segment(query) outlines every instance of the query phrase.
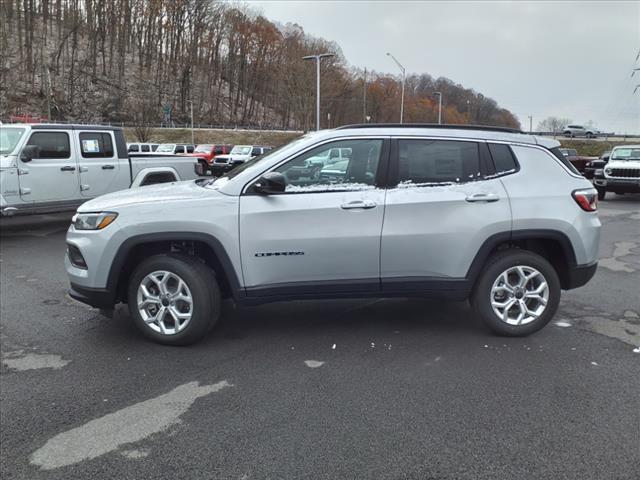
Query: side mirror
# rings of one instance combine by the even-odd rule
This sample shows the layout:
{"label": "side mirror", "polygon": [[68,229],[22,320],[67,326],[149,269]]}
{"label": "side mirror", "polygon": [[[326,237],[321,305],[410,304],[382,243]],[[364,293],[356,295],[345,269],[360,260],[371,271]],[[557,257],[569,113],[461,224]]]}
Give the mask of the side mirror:
{"label": "side mirror", "polygon": [[31,162],[34,158],[38,158],[40,148],[35,145],[26,145],[22,150],[20,156],[20,160],[25,163]]}
{"label": "side mirror", "polygon": [[278,172],[268,172],[263,175],[254,183],[253,188],[254,191],[261,194],[271,194],[284,192],[286,187],[286,181],[284,176]]}

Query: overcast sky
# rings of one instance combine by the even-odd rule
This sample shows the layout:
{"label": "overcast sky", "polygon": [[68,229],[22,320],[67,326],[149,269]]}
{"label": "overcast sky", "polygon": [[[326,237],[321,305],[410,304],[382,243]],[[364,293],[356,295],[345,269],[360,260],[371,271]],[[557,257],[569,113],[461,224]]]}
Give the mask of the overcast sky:
{"label": "overcast sky", "polygon": [[524,130],[529,128],[528,116],[533,115],[534,130],[539,120],[551,115],[569,118],[576,123],[586,123],[591,119],[600,130],[640,133],[640,89],[633,95],[634,86],[640,85],[640,70],[631,78],[634,67],[640,67],[640,60],[635,60],[640,48],[640,2],[586,1],[550,2],[465,2],[317,1],[247,1],[272,21],[298,23],[309,34],[338,42],[350,65],[385,72],[397,73],[397,68],[385,54],[389,50],[412,73],[429,73],[435,77],[444,76],[493,98],[501,105],[517,115]]}

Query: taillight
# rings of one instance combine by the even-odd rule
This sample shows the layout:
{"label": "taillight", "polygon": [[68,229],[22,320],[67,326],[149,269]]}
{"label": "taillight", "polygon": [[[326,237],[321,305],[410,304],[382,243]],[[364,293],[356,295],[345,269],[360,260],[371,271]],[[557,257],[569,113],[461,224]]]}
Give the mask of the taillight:
{"label": "taillight", "polygon": [[578,205],[585,211],[589,212],[593,212],[597,211],[598,201],[598,197],[596,189],[582,189],[580,190],[576,190],[572,192],[572,196]]}

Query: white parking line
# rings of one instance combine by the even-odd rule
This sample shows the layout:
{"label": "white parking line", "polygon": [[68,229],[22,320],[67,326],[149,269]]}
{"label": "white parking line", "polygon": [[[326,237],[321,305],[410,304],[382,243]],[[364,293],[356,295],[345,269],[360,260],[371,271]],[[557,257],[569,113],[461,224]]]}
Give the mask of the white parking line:
{"label": "white parking line", "polygon": [[91,421],[81,426],[59,434],[47,441],[45,445],[31,455],[30,462],[44,470],[49,470],[74,464],[103,455],[117,449],[123,445],[143,440],[151,435],[165,430],[180,421],[180,417],[189,409],[196,399],[231,386],[226,380],[214,384],[201,386],[195,381],[179,386],[165,394],[133,405]]}

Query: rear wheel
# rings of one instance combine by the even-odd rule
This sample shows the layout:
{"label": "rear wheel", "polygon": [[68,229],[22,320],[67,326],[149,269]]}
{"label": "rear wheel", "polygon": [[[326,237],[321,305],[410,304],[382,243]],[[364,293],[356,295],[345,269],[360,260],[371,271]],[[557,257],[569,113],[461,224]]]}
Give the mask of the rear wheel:
{"label": "rear wheel", "polygon": [[472,304],[479,313],[487,326],[497,334],[509,336],[525,336],[540,330],[552,319],[558,308],[561,291],[560,282],[556,271],[546,259],[532,252],[514,249],[499,252],[488,261],[483,273],[477,282],[472,297]]}
{"label": "rear wheel", "polygon": [[170,345],[186,345],[199,341],[217,321],[220,315],[221,299],[218,284],[212,270],[192,257],[178,254],[164,254],[150,257],[143,261],[135,270],[130,279],[128,290],[128,299],[129,309],[135,325],[147,337],[159,343]]}

